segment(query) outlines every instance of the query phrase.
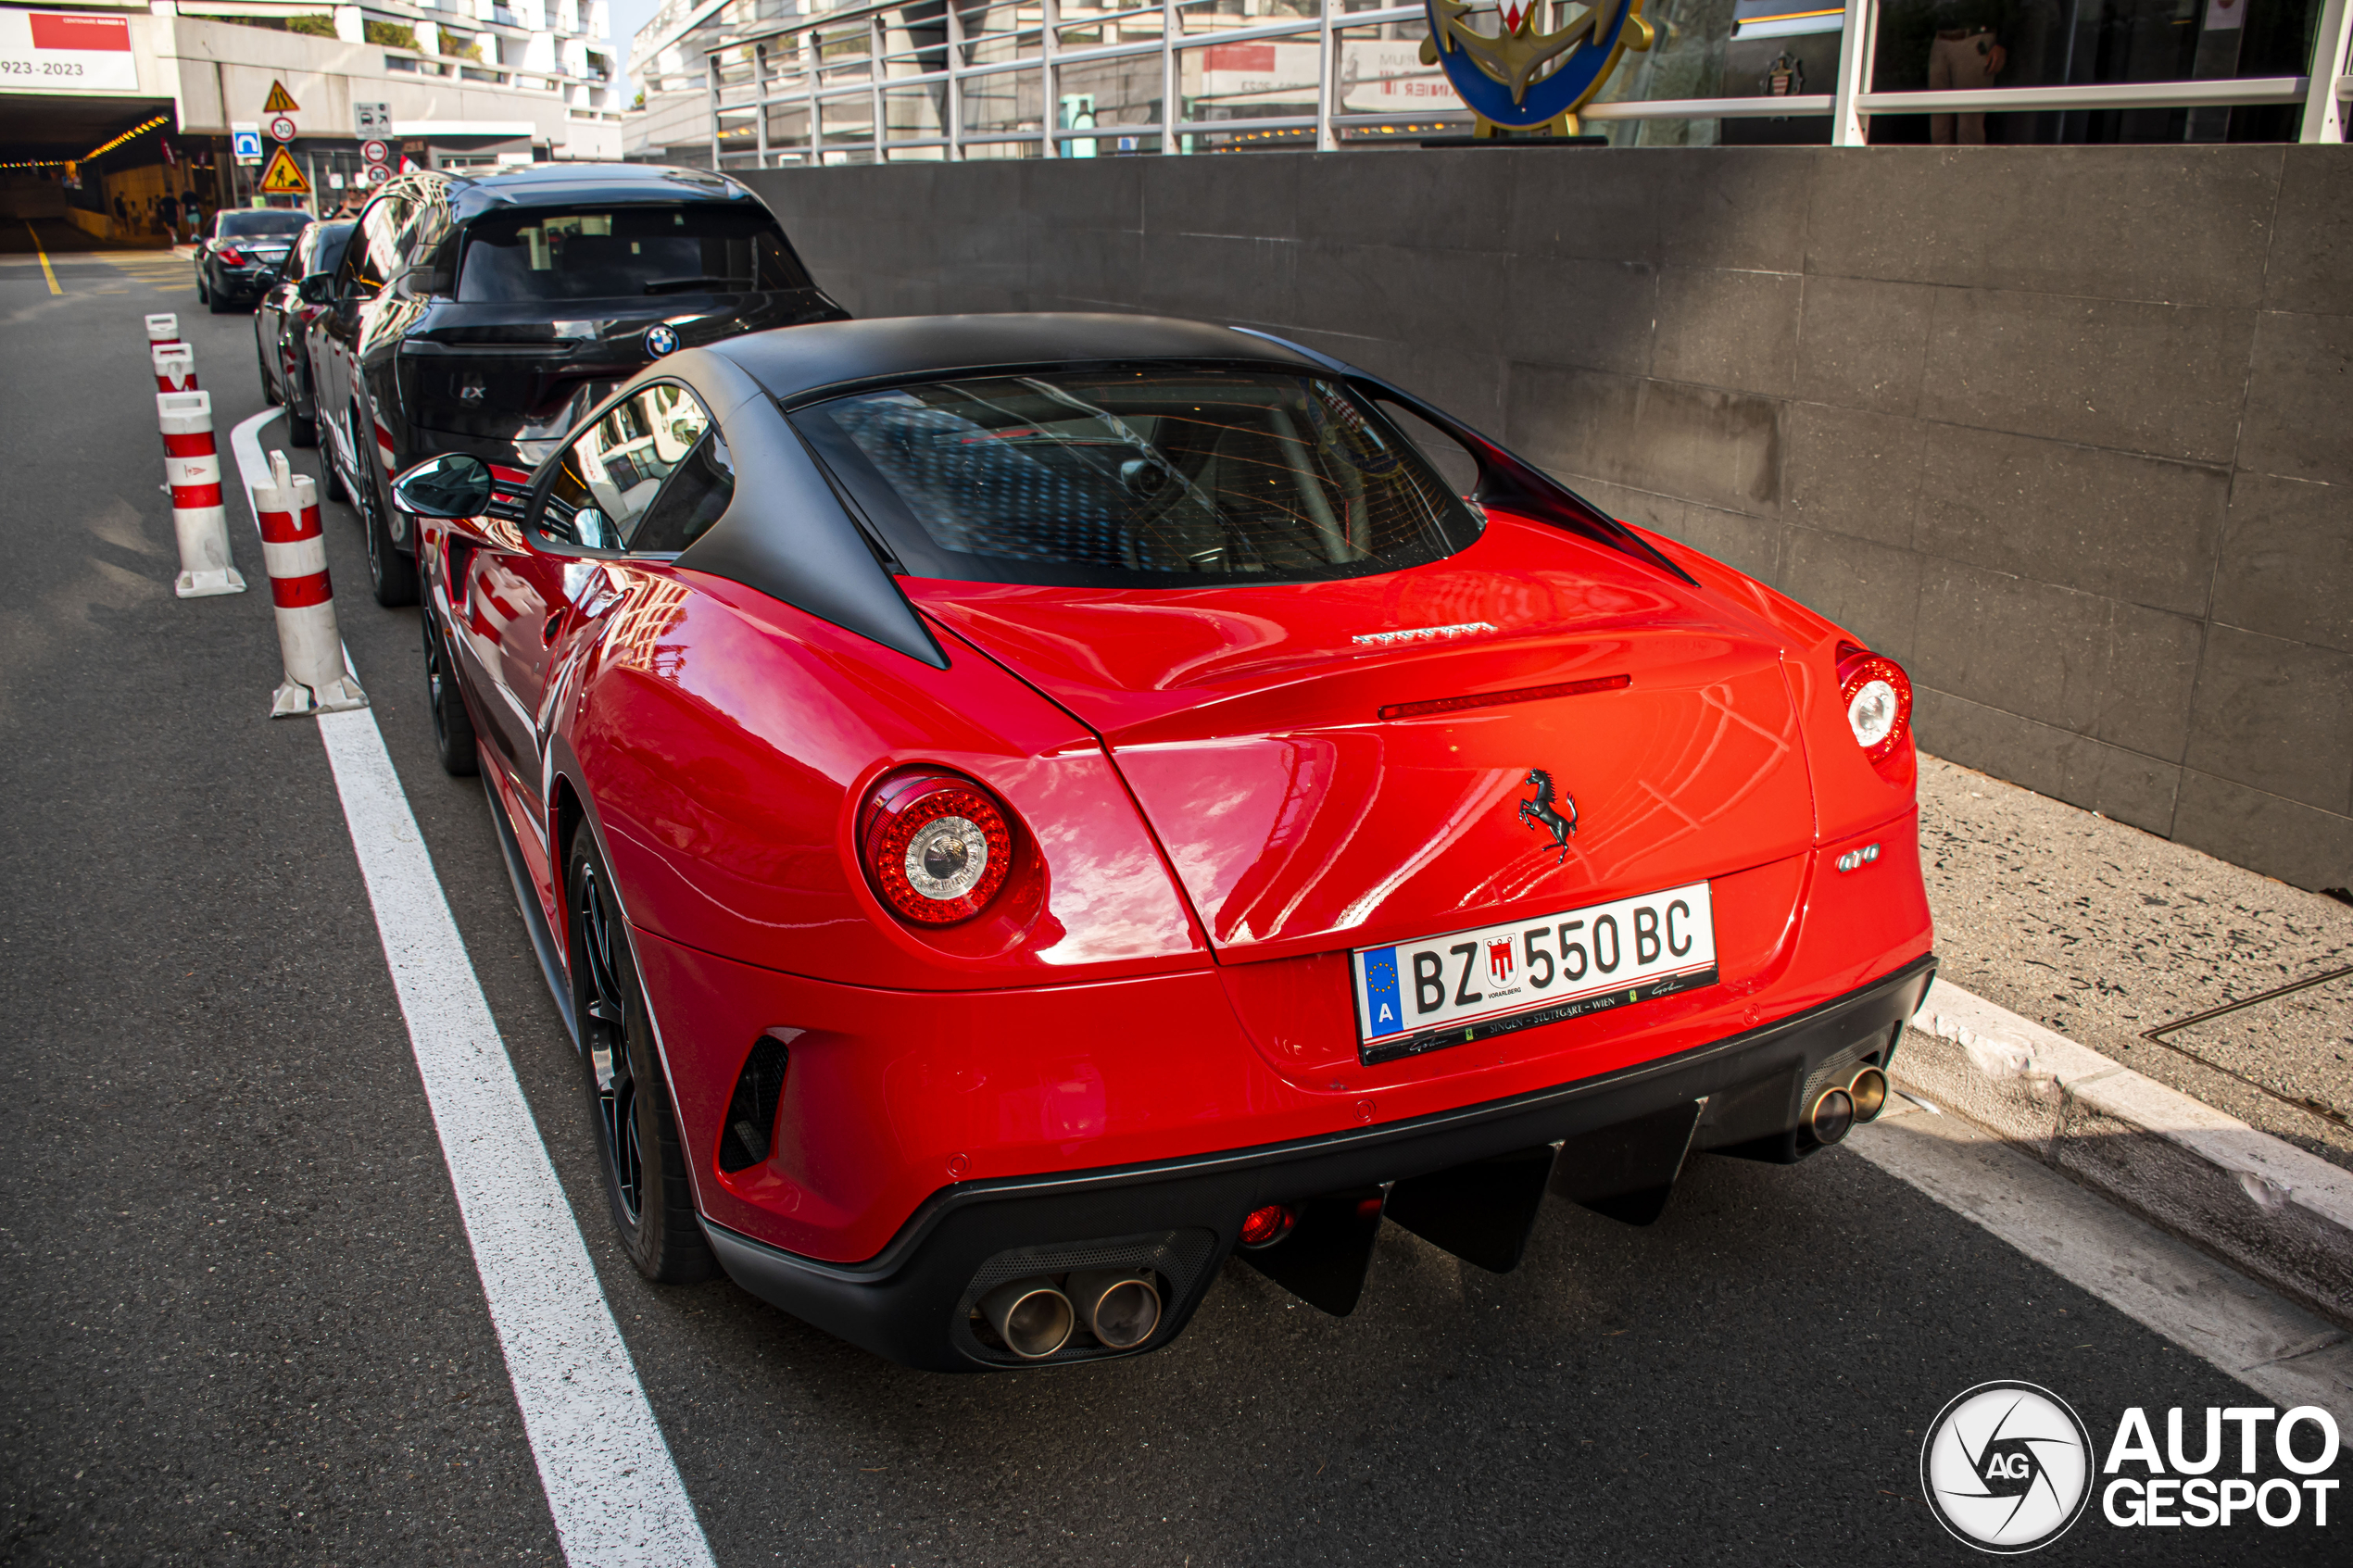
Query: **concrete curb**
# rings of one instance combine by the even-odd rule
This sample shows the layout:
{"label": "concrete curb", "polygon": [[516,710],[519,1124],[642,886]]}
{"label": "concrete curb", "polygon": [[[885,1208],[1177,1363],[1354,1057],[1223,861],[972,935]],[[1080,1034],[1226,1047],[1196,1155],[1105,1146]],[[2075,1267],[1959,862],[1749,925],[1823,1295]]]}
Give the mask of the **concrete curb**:
{"label": "concrete curb", "polygon": [[2152,1223],[2348,1328],[2353,1328],[2353,1174],[1939,978],[1907,1028],[1893,1066],[1897,1085],[2014,1144]]}

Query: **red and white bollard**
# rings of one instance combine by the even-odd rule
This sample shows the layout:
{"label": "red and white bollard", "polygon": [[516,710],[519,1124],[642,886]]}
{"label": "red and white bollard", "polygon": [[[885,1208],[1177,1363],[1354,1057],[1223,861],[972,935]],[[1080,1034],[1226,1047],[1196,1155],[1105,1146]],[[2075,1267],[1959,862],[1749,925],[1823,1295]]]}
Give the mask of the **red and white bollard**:
{"label": "red and white bollard", "polygon": [[158,393],[157,400],[182,567],[174,590],[181,598],[245,592],[245,583],[233,566],[229,546],[209,395],[202,391]]}
{"label": "red and white bollard", "polygon": [[192,348],[183,344],[155,345],[151,347],[151,359],[159,393],[186,392],[198,390]]}
{"label": "red and white bollard", "polygon": [[271,452],[271,479],[254,487],[253,497],[270,577],[285,679],[273,695],[272,719],[367,707],[369,699],[346,663],[335,618],[314,481],[308,475],[293,475],[283,451]]}
{"label": "red and white bollard", "polygon": [[145,332],[151,346],[182,345],[177,321],[176,313],[148,314],[145,319]]}

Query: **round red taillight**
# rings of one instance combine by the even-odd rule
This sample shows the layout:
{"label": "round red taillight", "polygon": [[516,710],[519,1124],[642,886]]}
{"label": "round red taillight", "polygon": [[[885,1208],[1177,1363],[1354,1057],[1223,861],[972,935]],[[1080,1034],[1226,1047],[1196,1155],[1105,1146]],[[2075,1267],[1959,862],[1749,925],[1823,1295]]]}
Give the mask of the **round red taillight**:
{"label": "round red taillight", "polygon": [[1848,643],[1839,646],[1838,671],[1842,697],[1852,734],[1869,760],[1876,764],[1894,753],[1906,736],[1913,702],[1912,685],[1906,672],[1892,659]]}
{"label": "round red taillight", "polygon": [[1287,1205],[1276,1204],[1254,1209],[1246,1215],[1240,1227],[1239,1241],[1244,1248],[1260,1248],[1274,1245],[1289,1235],[1296,1223],[1296,1213]]}
{"label": "round red taillight", "polygon": [[923,924],[946,926],[982,912],[1003,885],[1011,871],[1015,846],[1006,813],[977,784],[952,774],[919,771],[887,778],[870,795],[862,818],[861,845],[867,872],[883,901],[901,918]]}

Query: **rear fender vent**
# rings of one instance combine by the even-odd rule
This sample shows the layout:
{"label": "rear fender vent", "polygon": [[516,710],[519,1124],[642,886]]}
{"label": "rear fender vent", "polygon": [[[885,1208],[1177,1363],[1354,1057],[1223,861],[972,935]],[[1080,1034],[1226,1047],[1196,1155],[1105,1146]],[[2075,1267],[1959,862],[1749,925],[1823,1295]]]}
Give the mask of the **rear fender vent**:
{"label": "rear fender vent", "polygon": [[722,1172],[737,1172],[765,1160],[772,1151],[789,1055],[786,1043],[772,1036],[762,1036],[752,1047],[739,1074],[729,1103],[717,1155]]}

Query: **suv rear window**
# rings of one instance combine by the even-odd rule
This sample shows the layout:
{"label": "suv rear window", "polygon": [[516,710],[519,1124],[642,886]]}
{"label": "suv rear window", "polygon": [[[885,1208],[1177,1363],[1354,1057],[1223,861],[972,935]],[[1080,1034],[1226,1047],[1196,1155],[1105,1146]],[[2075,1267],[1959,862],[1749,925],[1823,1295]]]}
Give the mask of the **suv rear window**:
{"label": "suv rear window", "polygon": [[782,291],[810,288],[810,279],[766,213],[732,207],[691,204],[566,210],[538,208],[483,217],[469,225],[457,286],[457,299],[465,303],[526,302],[640,297],[671,294]]}
{"label": "suv rear window", "polygon": [[1385,572],[1448,557],[1478,538],[1483,519],[1453,493],[1410,440],[1376,408],[1336,382],[1274,370],[1160,366],[1118,371],[1045,371],[930,383],[840,397],[793,415],[912,575],[975,581],[1136,587],[1316,581]]}

